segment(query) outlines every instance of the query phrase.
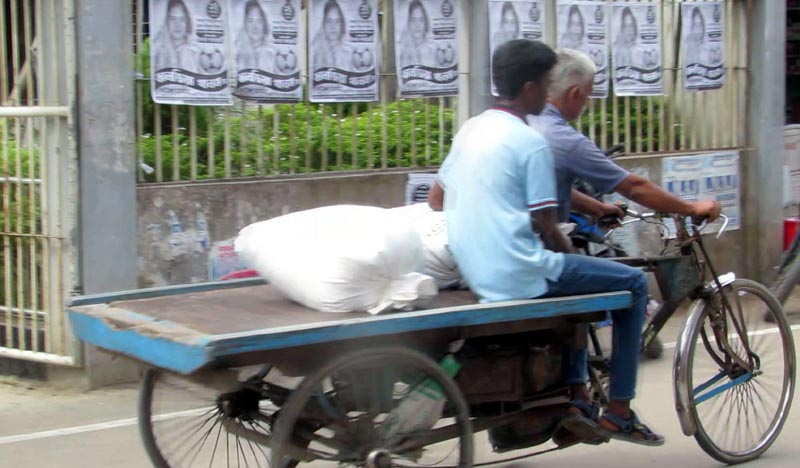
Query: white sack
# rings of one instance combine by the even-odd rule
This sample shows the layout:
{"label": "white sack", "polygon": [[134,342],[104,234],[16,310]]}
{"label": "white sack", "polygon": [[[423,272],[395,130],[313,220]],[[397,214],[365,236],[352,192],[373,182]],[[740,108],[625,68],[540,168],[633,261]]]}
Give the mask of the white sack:
{"label": "white sack", "polygon": [[434,278],[439,289],[446,289],[455,287],[466,288],[465,282],[449,249],[447,230],[444,212],[440,211],[433,211],[425,202],[411,205],[390,209],[391,214],[399,221],[412,227],[419,235],[423,243],[425,264],[424,273]]}
{"label": "white sack", "polygon": [[325,312],[341,313],[355,311],[367,311],[374,314],[393,309],[409,309],[420,306],[437,294],[437,288],[433,279],[420,273],[424,268],[424,254],[420,238],[413,229],[388,214],[389,210],[367,206],[339,205],[294,213],[250,225],[241,230],[235,244],[236,250],[247,265],[254,269],[288,297],[308,307]]}

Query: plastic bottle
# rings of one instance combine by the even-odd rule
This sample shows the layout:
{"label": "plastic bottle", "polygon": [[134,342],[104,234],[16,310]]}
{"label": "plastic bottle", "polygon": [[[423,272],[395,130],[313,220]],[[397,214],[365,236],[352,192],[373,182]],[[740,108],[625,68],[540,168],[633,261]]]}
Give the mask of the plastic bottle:
{"label": "plastic bottle", "polygon": [[[441,417],[445,403],[444,392],[440,385],[431,378],[427,377],[409,391],[396,408],[392,410],[384,424],[384,437],[391,437],[397,434],[407,434],[413,431],[431,429]],[[447,354],[440,363],[441,367],[448,376],[452,377],[457,374],[461,366],[452,354]]]}
{"label": "plastic bottle", "polygon": [[184,238],[183,228],[175,212],[171,210],[169,211],[170,225],[170,234],[168,239],[170,250],[173,256],[177,256],[185,253]]}
{"label": "plastic bottle", "polygon": [[208,248],[209,244],[209,238],[208,225],[205,216],[202,212],[198,212],[196,220],[197,241],[201,250],[204,251]]}

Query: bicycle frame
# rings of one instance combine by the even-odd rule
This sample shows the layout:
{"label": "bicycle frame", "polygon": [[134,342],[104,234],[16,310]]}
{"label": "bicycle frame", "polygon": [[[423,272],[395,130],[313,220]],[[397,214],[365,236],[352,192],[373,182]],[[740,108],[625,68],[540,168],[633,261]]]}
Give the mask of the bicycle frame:
{"label": "bicycle frame", "polygon": [[[681,340],[690,339],[682,335],[691,332],[702,319],[709,319],[713,333],[713,341],[703,329],[701,336],[704,347],[721,368],[720,373],[709,381],[699,386],[696,393],[702,393],[725,376],[731,377],[731,382],[700,395],[676,394],[676,407],[683,432],[687,435],[693,435],[697,430],[690,408],[691,402],[701,402],[749,378],[752,374],[756,358],[750,349],[748,341],[738,317],[725,295],[717,293],[736,279],[734,274],[718,275],[703,242],[700,232],[696,226],[690,225],[691,235],[684,219],[677,216],[673,218],[678,229],[676,241],[680,249],[680,255],[649,258],[622,258],[613,260],[654,273],[662,295],[663,302],[642,333],[642,351],[646,348],[676,311],[684,299],[688,297],[694,301],[690,309],[689,317],[682,333]],[[727,321],[729,316],[748,356],[746,361],[733,351],[729,343]],[[687,374],[675,372],[674,379],[684,381],[688,378]],[[702,313],[706,308],[710,311],[707,317]],[[706,270],[710,275],[710,281],[706,281]],[[683,357],[676,355],[677,361]],[[685,366],[674,366],[678,369]],[[715,350],[711,344],[716,344]]]}

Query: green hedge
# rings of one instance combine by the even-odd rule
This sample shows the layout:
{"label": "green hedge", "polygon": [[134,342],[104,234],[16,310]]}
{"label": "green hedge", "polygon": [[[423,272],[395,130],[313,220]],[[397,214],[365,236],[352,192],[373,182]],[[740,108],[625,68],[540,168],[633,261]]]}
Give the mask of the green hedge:
{"label": "green hedge", "polygon": [[[253,106],[235,106],[227,110],[219,107],[195,107],[197,158],[197,179],[222,178],[226,176],[224,153],[227,122],[230,148],[230,177],[243,177],[274,173],[277,146],[279,173],[347,170],[382,167],[382,155],[386,153],[386,167],[407,167],[426,164],[426,151],[432,164],[439,164],[442,155],[446,155],[454,132],[454,111],[447,101],[441,128],[439,121],[439,106],[429,105],[427,125],[425,103],[421,100],[401,100],[381,106],[376,104],[372,109],[365,103],[319,104],[305,103],[261,106],[261,110]],[[160,144],[164,181],[191,179],[190,106],[174,106],[178,122],[177,130],[172,128],[173,106],[154,104],[151,98],[149,81],[141,79],[143,120],[141,124],[142,133],[138,138],[144,163],[156,169],[156,151]],[[148,42],[136,57],[144,77],[149,77]],[[175,178],[173,149],[177,143],[179,174]],[[156,137],[155,113],[159,111],[161,136]],[[210,172],[210,151],[212,142],[214,150],[214,170]],[[156,181],[156,173],[144,175],[146,183]],[[279,113],[277,133],[273,125],[275,112]],[[258,154],[263,154],[263,170],[259,167]],[[356,160],[352,159],[354,135]],[[442,132],[443,145],[439,145]],[[208,126],[213,121],[210,133]]]}
{"label": "green hedge", "polygon": [[[23,142],[19,143],[12,138],[17,134],[17,129],[10,125],[8,120],[0,119],[0,189],[4,201],[0,210],[0,232],[41,233],[41,185],[21,182],[15,179],[37,179],[41,177],[39,163],[40,153],[37,147],[31,149],[24,143],[26,130],[22,128],[19,134],[23,136]],[[30,247],[35,239],[16,236],[9,236],[3,238],[3,244],[0,248],[0,304],[8,306],[23,307],[31,307],[32,302],[31,273],[30,269],[31,257]],[[6,280],[6,261],[11,265],[10,281],[11,285],[11,296],[7,296],[5,288]],[[38,280],[41,286],[41,274],[40,270],[41,252],[37,249],[34,263]],[[17,288],[20,284],[22,288],[22,300],[20,304]],[[18,264],[22,265],[22,271],[17,270]],[[37,299],[40,306],[42,299],[40,295]],[[7,253],[5,247],[11,248]]]}
{"label": "green hedge", "polygon": [[[39,233],[41,229],[39,200],[40,194],[39,185],[27,183],[19,183],[14,179],[40,179],[39,149],[35,147],[29,148],[24,141],[20,144],[12,138],[18,132],[5,120],[0,118],[0,178],[0,190],[4,199],[0,213],[0,231],[20,232],[29,233],[32,227]],[[34,188],[34,201],[30,195],[31,188]],[[24,140],[26,132],[23,128],[20,132]],[[31,207],[33,203],[33,216],[31,216]],[[8,208],[4,207],[8,202]]]}
{"label": "green hedge", "polygon": [[[658,149],[660,142],[660,110],[663,105],[663,97],[654,97],[628,98],[630,113],[629,121],[625,117],[625,98],[607,97],[606,102],[606,115],[601,114],[601,100],[595,100],[593,104],[595,111],[593,115],[587,109],[580,118],[582,131],[589,136],[592,125],[595,132],[595,140],[598,146],[602,140],[603,133],[610,147],[614,141],[613,107],[616,103],[618,113],[617,130],[620,139],[624,138],[626,126],[630,126],[632,136],[641,135],[641,148],[647,148],[649,143],[648,132],[648,126],[653,120],[653,148]],[[627,141],[632,149],[636,147],[636,141]],[[649,101],[652,101],[652,113],[649,112]],[[640,124],[636,116],[641,110]]]}

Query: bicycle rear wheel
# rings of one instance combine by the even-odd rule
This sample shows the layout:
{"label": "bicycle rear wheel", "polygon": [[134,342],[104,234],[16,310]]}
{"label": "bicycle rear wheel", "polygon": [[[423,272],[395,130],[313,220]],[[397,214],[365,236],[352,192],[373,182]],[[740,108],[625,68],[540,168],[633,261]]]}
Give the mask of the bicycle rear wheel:
{"label": "bicycle rear wheel", "polygon": [[[268,466],[269,450],[263,443],[255,442],[245,435],[255,434],[268,441],[271,431],[270,419],[277,408],[258,391],[246,388],[223,394],[178,375],[155,369],[149,369],[144,376],[139,399],[139,428],[147,454],[156,468],[252,466]],[[298,462],[288,459],[281,468],[294,468]]]}
{"label": "bicycle rear wheel", "polygon": [[[694,436],[701,448],[718,461],[730,464],[741,463],[757,458],[769,448],[778,436],[787,418],[793,397],[795,370],[795,353],[792,332],[775,297],[761,284],[747,280],[737,280],[722,289],[729,307],[718,296],[719,301],[707,301],[699,319],[687,325],[694,327],[680,343],[680,359],[675,366],[686,366],[684,373],[676,367],[676,391],[685,393],[696,428]],[[727,351],[716,336],[726,336],[730,347]],[[766,313],[775,321],[766,324],[762,319]],[[718,327],[719,334],[715,335],[713,327]]]}
{"label": "bicycle rear wheel", "polygon": [[[800,278],[800,256],[797,251],[799,249],[796,247],[787,254],[786,263],[783,264],[778,277],[772,288],[772,290],[781,304],[785,303]],[[766,315],[764,319],[769,320]]]}
{"label": "bicycle rear wheel", "polygon": [[[390,468],[447,466],[469,468],[473,466],[473,436],[467,403],[456,383],[438,364],[422,353],[406,348],[389,347],[360,350],[339,356],[305,379],[290,396],[277,419],[272,443],[271,466],[287,459],[287,453],[294,446],[301,445],[316,466]],[[427,420],[430,424],[414,424]]]}

